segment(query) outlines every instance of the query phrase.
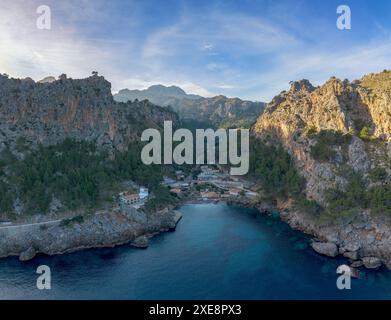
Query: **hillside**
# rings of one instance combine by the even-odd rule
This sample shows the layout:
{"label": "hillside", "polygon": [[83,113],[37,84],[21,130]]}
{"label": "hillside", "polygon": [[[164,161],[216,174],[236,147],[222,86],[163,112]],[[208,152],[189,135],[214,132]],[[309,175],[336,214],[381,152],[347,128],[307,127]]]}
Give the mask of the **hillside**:
{"label": "hillside", "polygon": [[390,180],[391,134],[391,93],[389,89],[389,82],[391,78],[391,72],[385,72],[380,74],[372,74],[364,77],[360,80],[352,82],[332,78],[320,87],[315,88],[306,80],[292,83],[290,90],[279,95],[267,106],[264,113],[257,121],[253,128],[254,134],[266,141],[276,141],[282,144],[293,158],[298,169],[307,181],[306,193],[309,199],[313,199],[326,206],[331,203],[327,199],[330,190],[345,191],[352,176],[360,176],[365,189],[379,184],[375,176],[383,172],[381,183],[386,183]]}
{"label": "hillside", "polygon": [[[254,150],[252,157],[256,156],[269,149],[276,150],[273,158],[266,162],[259,157],[253,161],[252,176],[265,181],[265,177],[288,192],[273,195],[275,202],[281,211],[282,218],[293,227],[316,237],[321,241],[311,244],[316,251],[333,257],[341,253],[349,259],[354,267],[364,265],[368,268],[378,268],[383,263],[391,269],[391,111],[390,70],[377,74],[369,74],[358,80],[351,82],[347,80],[342,81],[333,77],[320,87],[315,88],[306,80],[293,82],[289,91],[284,91],[269,103],[263,114],[252,128]],[[286,152],[290,154],[288,158],[282,155]],[[296,171],[304,180],[297,178]]]}

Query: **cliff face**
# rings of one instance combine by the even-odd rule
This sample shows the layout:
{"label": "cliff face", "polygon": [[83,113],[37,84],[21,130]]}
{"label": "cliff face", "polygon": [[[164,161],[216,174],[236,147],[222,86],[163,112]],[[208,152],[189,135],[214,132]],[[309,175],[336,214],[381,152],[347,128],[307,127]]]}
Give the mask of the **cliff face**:
{"label": "cliff face", "polygon": [[0,75],[0,150],[6,146],[13,146],[19,137],[23,137],[27,142],[33,145],[39,142],[45,145],[58,143],[68,137],[80,140],[96,141],[98,145],[105,148],[122,150],[127,147],[128,143],[137,139],[145,128],[162,126],[164,120],[172,120],[175,126],[178,122],[177,115],[170,111],[154,105],[146,101],[130,103],[123,103],[115,102],[111,93],[111,84],[102,77],[94,75],[86,79],[77,80],[67,79],[65,75],[61,76],[59,80],[52,82],[37,83],[30,79],[10,79]]}
{"label": "cliff face", "polygon": [[[386,171],[388,176],[385,180],[389,181],[391,172],[390,164],[391,154],[391,72],[385,72],[378,74],[370,74],[357,81],[340,80],[332,78],[320,87],[315,88],[306,80],[293,82],[289,91],[283,92],[272,100],[258,119],[252,130],[255,135],[267,142],[280,142],[294,159],[296,166],[307,181],[306,193],[308,198],[313,199],[326,206],[325,193],[327,189],[334,188],[344,189],[347,183],[346,178],[343,173],[348,168],[361,175],[368,187],[372,182],[368,177],[371,170],[375,168],[382,168]],[[332,144],[328,146],[333,156],[322,161],[316,158],[311,151],[317,141],[316,135],[323,131],[328,131],[342,136],[346,135],[352,138],[343,143]]]}

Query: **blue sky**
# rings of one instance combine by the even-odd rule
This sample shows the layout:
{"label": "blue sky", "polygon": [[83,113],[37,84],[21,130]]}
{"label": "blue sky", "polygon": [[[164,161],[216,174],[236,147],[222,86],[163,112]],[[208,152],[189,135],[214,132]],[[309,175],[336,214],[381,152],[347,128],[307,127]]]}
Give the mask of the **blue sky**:
{"label": "blue sky", "polygon": [[[222,1],[184,0],[90,0],[44,1],[0,0],[0,71],[15,77],[31,77],[37,81],[45,76],[65,73],[74,78],[86,77],[95,69],[112,83],[113,92],[126,87],[142,89],[157,83],[180,86],[189,92],[209,96],[220,94],[254,100],[268,101],[281,91],[289,88],[289,81],[307,78],[317,86],[334,75],[340,78],[356,79],[369,72],[376,72],[391,68],[391,0],[352,0],[348,1],[320,0],[226,0]],[[340,4],[350,5],[352,15],[352,29],[340,31],[336,26],[337,15],[336,10]],[[51,7],[52,30],[40,30],[36,28],[37,8],[41,3]]]}

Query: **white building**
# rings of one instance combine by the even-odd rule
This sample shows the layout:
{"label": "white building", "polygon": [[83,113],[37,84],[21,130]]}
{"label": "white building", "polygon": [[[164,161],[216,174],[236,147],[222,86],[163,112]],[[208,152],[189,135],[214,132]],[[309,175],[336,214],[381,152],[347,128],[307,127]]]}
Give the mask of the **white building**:
{"label": "white building", "polygon": [[140,187],[139,192],[139,196],[140,200],[142,200],[147,199],[149,195],[149,191],[148,188],[142,187]]}

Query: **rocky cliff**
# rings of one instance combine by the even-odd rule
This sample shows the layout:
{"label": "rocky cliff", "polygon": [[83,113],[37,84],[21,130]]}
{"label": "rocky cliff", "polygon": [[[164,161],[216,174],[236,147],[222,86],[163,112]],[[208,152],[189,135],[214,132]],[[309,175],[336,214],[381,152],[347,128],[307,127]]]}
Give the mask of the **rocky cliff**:
{"label": "rocky cliff", "polygon": [[391,187],[391,71],[385,71],[377,74],[370,74],[357,81],[340,80],[333,77],[323,85],[315,88],[306,79],[291,83],[290,90],[283,92],[274,98],[252,128],[253,136],[269,144],[280,144],[291,156],[298,171],[306,180],[304,193],[307,199],[314,200],[322,206],[323,210],[317,214],[310,214],[290,201],[278,201],[278,206],[282,212],[282,218],[293,227],[313,235],[323,242],[313,244],[314,249],[327,255],[342,254],[351,260],[354,266],[378,267],[383,263],[391,268]]}
{"label": "rocky cliff", "polygon": [[76,80],[70,79],[63,75],[56,81],[34,82],[31,78],[21,79],[11,79],[0,74],[0,148],[14,145],[18,138],[23,138],[32,145],[39,142],[45,145],[58,143],[66,138],[81,140],[95,141],[99,146],[111,149],[124,150],[131,141],[137,139],[145,128],[162,126],[164,120],[172,120],[175,126],[178,122],[177,115],[171,111],[152,104],[147,101],[128,103],[121,103],[114,101],[111,91],[111,84],[102,77],[95,74],[89,78]]}
{"label": "rocky cliff", "polygon": [[307,180],[307,197],[326,205],[325,190],[334,187],[344,189],[347,182],[344,174],[349,168],[363,177],[367,185],[372,184],[369,177],[371,169],[378,168],[383,168],[386,172],[385,182],[389,181],[391,170],[390,164],[391,154],[391,71],[378,74],[371,74],[357,81],[350,82],[332,78],[320,87],[315,88],[306,80],[293,82],[289,91],[283,92],[277,96],[269,103],[264,112],[253,127],[253,133],[263,140],[281,143],[294,159],[297,167]]}

